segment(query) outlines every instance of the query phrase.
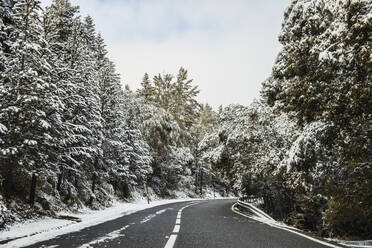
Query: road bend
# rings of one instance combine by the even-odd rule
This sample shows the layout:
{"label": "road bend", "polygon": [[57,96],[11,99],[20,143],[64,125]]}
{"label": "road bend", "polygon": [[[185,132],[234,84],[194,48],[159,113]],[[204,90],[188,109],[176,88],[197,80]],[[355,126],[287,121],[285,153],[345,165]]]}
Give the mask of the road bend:
{"label": "road bend", "polygon": [[318,248],[341,247],[330,244],[319,243],[300,235],[262,223],[238,214],[230,210],[235,200],[211,200],[207,201],[194,201],[168,204],[144,210],[93,226],[84,229],[80,231],[62,235],[27,247],[32,248],[54,248],[61,247],[72,248],[76,247],[83,248],[95,247],[120,248],[188,248],[196,247],[209,248],[237,248],[241,247],[258,248]]}

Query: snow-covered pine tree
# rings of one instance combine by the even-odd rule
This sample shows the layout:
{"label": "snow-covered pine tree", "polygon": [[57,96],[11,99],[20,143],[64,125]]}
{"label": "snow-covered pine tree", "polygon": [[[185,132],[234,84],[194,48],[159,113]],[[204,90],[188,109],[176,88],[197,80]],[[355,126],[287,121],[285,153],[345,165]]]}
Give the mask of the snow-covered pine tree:
{"label": "snow-covered pine tree", "polygon": [[90,203],[93,197],[90,192],[89,179],[94,180],[94,166],[102,155],[101,149],[102,133],[102,128],[99,97],[98,75],[95,68],[94,44],[90,32],[95,30],[92,22],[84,23],[78,16],[78,7],[72,6],[68,0],[54,0],[44,13],[44,32],[55,58],[54,65],[54,75],[64,107],[61,114],[63,121],[60,143],[62,145],[59,164],[61,165],[59,169],[58,189],[65,200],[72,204]]}
{"label": "snow-covered pine tree", "polygon": [[116,72],[114,64],[107,58],[107,51],[102,37],[99,33],[95,38],[95,56],[96,58],[94,66],[98,74],[99,93],[100,111],[102,119],[102,130],[103,134],[102,145],[102,161],[97,169],[105,180],[112,184],[116,192],[124,197],[130,197],[129,181],[130,177],[129,167],[126,162],[125,145],[125,135],[123,110],[121,108],[121,100],[122,92],[119,75]]}
{"label": "snow-covered pine tree", "polygon": [[4,142],[1,148],[2,169],[5,174],[6,193],[9,197],[11,192],[15,190],[23,197],[27,198],[28,187],[27,183],[31,178],[32,171],[42,172],[55,169],[55,153],[49,149],[54,140],[53,126],[59,124],[57,119],[52,116],[58,107],[58,100],[54,92],[56,86],[52,80],[50,72],[51,67],[47,60],[49,51],[45,41],[42,36],[42,26],[39,18],[40,8],[40,1],[34,0],[21,0],[16,2],[12,10],[13,23],[9,29],[9,50],[5,64],[6,69],[2,74],[4,82],[0,98],[1,104],[1,121],[7,130],[2,138]]}
{"label": "snow-covered pine tree", "polygon": [[[9,37],[9,30],[10,26],[13,22],[11,18],[11,10],[8,1],[0,1],[0,96],[3,100],[3,97],[8,94],[7,92],[7,88],[5,85],[8,81],[5,76],[5,74],[9,69],[6,64],[7,58],[7,53],[9,53],[10,38]],[[7,118],[5,111],[3,109],[3,103],[0,98],[0,149],[2,150],[5,144],[6,135],[8,131],[5,123]],[[5,166],[3,163],[7,161],[1,156],[3,156],[0,152],[0,168],[4,168]],[[3,181],[6,175],[5,171],[1,170],[0,176],[0,180]]]}
{"label": "snow-covered pine tree", "polygon": [[151,165],[152,159],[150,153],[150,147],[146,142],[141,132],[140,128],[141,124],[139,116],[141,111],[143,102],[139,101],[139,100],[136,94],[129,90],[124,90],[122,97],[122,106],[124,117],[124,127],[125,131],[124,136],[125,151],[124,152],[127,159],[127,165],[133,178],[131,182],[132,185],[137,185],[138,183],[141,187],[145,181],[150,177],[153,171]]}
{"label": "snow-covered pine tree", "polygon": [[197,121],[197,125],[201,130],[202,134],[208,133],[212,132],[217,125],[217,114],[209,104],[205,104],[200,106],[199,117]]}
{"label": "snow-covered pine tree", "polygon": [[139,89],[138,92],[140,96],[144,97],[145,101],[145,103],[149,104],[149,103],[153,102],[154,94],[154,88],[150,79],[148,73],[145,73],[142,80],[141,85],[142,88]]}
{"label": "snow-covered pine tree", "polygon": [[90,131],[87,137],[89,140],[87,144],[89,155],[89,160],[85,162],[86,170],[93,171],[93,164],[102,159],[101,143],[103,138],[102,135],[102,122],[100,96],[100,88],[98,74],[95,64],[96,60],[95,34],[94,25],[91,18],[87,17],[85,23],[79,23],[74,34],[73,46],[76,53],[76,61],[74,64],[74,69],[76,78],[72,78],[76,84],[80,84],[80,89],[83,91],[79,92],[84,100],[84,104],[78,108],[85,120],[81,120],[81,125],[86,125]]}
{"label": "snow-covered pine tree", "polygon": [[58,85],[58,93],[64,106],[60,114],[64,124],[61,128],[61,133],[60,142],[62,147],[60,149],[60,169],[59,173],[65,173],[65,171],[74,170],[74,165],[79,165],[79,159],[75,158],[73,154],[75,151],[74,146],[82,147],[75,144],[85,141],[85,134],[89,131],[86,126],[74,123],[75,112],[84,103],[83,98],[79,95],[82,90],[79,91],[78,85],[72,79],[75,73],[72,69],[73,53],[70,43],[74,31],[73,29],[77,21],[78,7],[73,7],[68,0],[54,0],[50,6],[46,7],[43,17],[44,36],[48,43],[54,59],[53,73],[54,79]]}
{"label": "snow-covered pine tree", "polygon": [[[372,3],[368,0],[354,0],[348,1],[298,0],[292,2],[286,11],[279,40],[284,45],[273,68],[272,78],[263,84],[263,95],[268,104],[276,106],[280,110],[290,113],[303,127],[303,133],[294,144],[292,151],[296,151],[290,167],[293,175],[291,186],[297,186],[297,192],[303,197],[302,212],[311,213],[330,207],[325,213],[332,232],[342,235],[371,235],[365,230],[372,229],[367,220],[372,217],[372,196],[368,189],[372,184],[371,164],[372,158],[371,132],[372,118],[372,93],[370,52],[372,47],[371,40],[371,17]],[[317,195],[329,201],[320,207],[310,202]],[[323,228],[318,214],[316,228]],[[360,209],[357,214],[356,209]]]}
{"label": "snow-covered pine tree", "polygon": [[5,66],[4,62],[6,61],[6,53],[8,52],[9,46],[9,34],[7,30],[7,29],[11,23],[12,25],[11,13],[10,15],[11,10],[10,6],[11,4],[7,1],[0,1],[0,59],[0,71],[4,71],[5,70]]}
{"label": "snow-covered pine tree", "polygon": [[177,75],[177,79],[173,86],[172,94],[171,107],[171,112],[182,128],[188,129],[198,120],[198,116],[200,108],[200,104],[197,102],[196,98],[200,91],[199,91],[197,86],[192,86],[193,79],[188,79],[188,71],[181,67]]}

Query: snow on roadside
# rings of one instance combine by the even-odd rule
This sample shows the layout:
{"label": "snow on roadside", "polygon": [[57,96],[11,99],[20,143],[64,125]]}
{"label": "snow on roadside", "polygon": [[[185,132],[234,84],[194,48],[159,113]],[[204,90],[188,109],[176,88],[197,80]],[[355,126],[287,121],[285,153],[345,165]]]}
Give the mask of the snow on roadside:
{"label": "snow on roadside", "polygon": [[148,203],[144,200],[138,200],[132,203],[114,202],[113,206],[105,209],[97,211],[86,209],[81,213],[76,214],[66,213],[58,213],[61,215],[66,215],[81,219],[81,223],[71,220],[56,219],[49,217],[47,217],[36,220],[31,220],[27,222],[11,226],[6,230],[0,232],[0,241],[16,239],[7,243],[8,244],[1,245],[2,248],[26,246],[42,241],[51,239],[64,234],[78,231],[88,227],[112,220],[122,216],[131,214],[138,211],[153,207],[172,203],[190,201],[201,200],[203,199],[198,199],[184,198],[186,199],[164,200],[159,200]]}
{"label": "snow on roadside", "polygon": [[[251,204],[250,203],[250,207],[252,211],[257,216],[252,216],[251,218],[258,221],[269,225],[274,227],[287,229],[299,232],[301,232],[301,230],[296,228],[277,221],[276,221],[261,210]],[[372,240],[360,241],[346,241],[331,239],[325,239],[351,248],[372,248]]]}
{"label": "snow on roadside", "polygon": [[250,210],[254,215],[250,216],[250,218],[260,222],[263,223],[267,224],[274,227],[284,228],[288,229],[295,230],[299,231],[299,229],[289,226],[281,222],[279,222],[275,220],[270,216],[264,212],[260,209],[256,207],[252,204],[249,204],[242,202],[243,204],[248,205],[248,206]]}
{"label": "snow on roadside", "polygon": [[[264,223],[273,227],[284,229],[288,231],[296,233],[302,236],[306,236],[311,239],[315,240],[309,236],[301,234],[301,230],[297,228],[287,225],[281,222],[279,222],[275,220],[260,209],[256,207],[252,204],[241,202],[242,203],[247,206],[252,213],[253,215],[249,216],[249,218],[253,219],[262,223]],[[334,239],[327,238],[326,240],[351,248],[372,248],[372,240],[360,241],[345,241]],[[337,247],[342,248],[338,246],[330,244],[326,244],[327,246],[332,247]],[[323,241],[317,240],[317,242],[321,242]]]}

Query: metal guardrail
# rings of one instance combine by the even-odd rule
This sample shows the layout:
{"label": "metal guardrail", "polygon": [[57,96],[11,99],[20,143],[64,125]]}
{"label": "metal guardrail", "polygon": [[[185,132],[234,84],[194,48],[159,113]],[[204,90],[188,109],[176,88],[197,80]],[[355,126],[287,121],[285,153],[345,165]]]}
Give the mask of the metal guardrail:
{"label": "metal guardrail", "polygon": [[372,246],[372,240],[366,240],[364,241],[350,241],[342,242],[342,244],[348,247],[353,248],[371,248]]}
{"label": "metal guardrail", "polygon": [[[251,204],[254,203],[263,203],[263,199],[262,197],[250,196],[246,196],[244,197],[240,197],[237,202],[237,205],[249,211],[254,215],[258,214],[269,219],[273,220],[272,217],[256,207]],[[363,241],[349,241],[339,242],[340,245],[343,245],[343,247],[354,248],[372,248],[372,240],[365,240]]]}
{"label": "metal guardrail", "polygon": [[259,203],[263,202],[263,198],[262,197],[252,196],[243,196],[245,197],[241,197],[240,196],[239,201],[249,203]]}

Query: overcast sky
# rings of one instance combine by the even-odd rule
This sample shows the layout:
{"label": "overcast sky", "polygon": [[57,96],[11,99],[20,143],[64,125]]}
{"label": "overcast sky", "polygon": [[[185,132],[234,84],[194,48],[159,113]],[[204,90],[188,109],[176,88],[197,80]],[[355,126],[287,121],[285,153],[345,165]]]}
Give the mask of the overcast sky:
{"label": "overcast sky", "polygon": [[[79,5],[82,16],[89,14],[94,18],[97,29],[103,36],[106,42],[110,58],[115,62],[118,71],[121,75],[123,84],[129,84],[133,90],[138,88],[144,73],[148,72],[151,76],[162,72],[176,74],[181,65],[188,70],[190,76],[199,87],[201,91],[199,99],[203,104],[207,102],[215,108],[232,103],[247,105],[258,96],[262,81],[269,76],[275,59],[281,47],[277,38],[280,31],[284,10],[289,4],[290,0],[70,0],[75,5]],[[42,0],[43,4],[48,4],[52,0]]]}

